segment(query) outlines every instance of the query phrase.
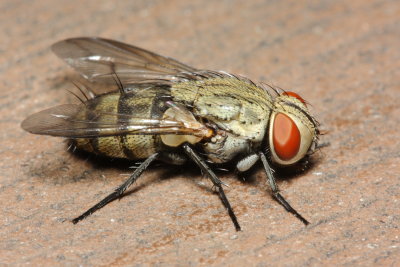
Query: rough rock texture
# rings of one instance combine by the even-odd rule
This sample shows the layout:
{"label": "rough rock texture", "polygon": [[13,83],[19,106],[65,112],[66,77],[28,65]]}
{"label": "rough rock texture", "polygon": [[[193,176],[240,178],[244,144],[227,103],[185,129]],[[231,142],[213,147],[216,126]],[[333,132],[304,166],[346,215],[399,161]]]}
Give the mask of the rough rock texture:
{"label": "rough rock texture", "polygon": [[[0,265],[89,265],[224,266],[306,266],[310,265],[393,266],[400,264],[400,233],[399,228],[400,186],[400,5],[399,1],[371,0],[335,1],[86,1],[2,1],[0,24],[0,113],[0,194],[1,200]],[[320,140],[331,143],[314,155],[314,164],[308,171],[294,175],[280,175],[279,184],[284,195],[312,224],[306,228],[272,199],[260,166],[244,181],[231,172],[218,174],[231,186],[225,190],[243,228],[243,232],[236,232],[220,201],[208,182],[191,166],[183,168],[157,166],[148,171],[121,201],[115,201],[77,225],[68,221],[94,204],[122,182],[131,171],[130,164],[84,156],[76,157],[67,152],[61,139],[27,134],[18,125],[28,114],[59,104],[76,101],[66,90],[74,87],[68,80],[72,71],[48,49],[51,44],[62,39],[77,36],[100,36],[124,41],[170,56],[197,67],[228,71],[296,91],[308,101],[326,133]]]}

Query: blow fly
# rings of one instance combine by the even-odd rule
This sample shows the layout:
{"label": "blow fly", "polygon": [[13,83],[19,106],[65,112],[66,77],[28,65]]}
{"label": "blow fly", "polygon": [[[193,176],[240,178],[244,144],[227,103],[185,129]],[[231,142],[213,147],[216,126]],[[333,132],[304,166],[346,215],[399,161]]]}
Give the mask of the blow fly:
{"label": "blow fly", "polygon": [[[305,224],[309,223],[282,197],[276,184],[271,166],[288,166],[297,163],[316,149],[319,134],[318,123],[310,114],[305,101],[298,94],[255,83],[244,77],[221,71],[213,71],[194,68],[174,60],[137,47],[111,40],[100,38],[74,38],[58,42],[52,46],[53,52],[71,66],[89,82],[94,84],[89,88],[90,96],[79,104],[69,104],[61,105],[33,114],[22,122],[22,128],[30,133],[63,137],[69,139],[76,148],[93,153],[116,158],[124,158],[142,163],[123,184],[97,204],[72,221],[76,223],[122,195],[154,161],[158,160],[177,165],[181,165],[188,161],[193,161],[211,181],[215,187],[237,231],[241,229],[236,216],[223,190],[224,183],[213,173],[212,166],[233,161],[238,172],[248,171],[257,161],[261,160],[274,197],[286,210],[292,213]],[[95,85],[100,83],[102,88],[110,88],[102,93]]]}

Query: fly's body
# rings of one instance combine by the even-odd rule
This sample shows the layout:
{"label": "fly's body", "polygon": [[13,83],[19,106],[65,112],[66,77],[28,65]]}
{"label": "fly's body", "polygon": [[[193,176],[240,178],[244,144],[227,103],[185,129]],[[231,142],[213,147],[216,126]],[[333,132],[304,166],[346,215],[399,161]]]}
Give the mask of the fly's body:
{"label": "fly's body", "polygon": [[[191,106],[190,111],[186,109],[185,113],[191,113],[196,117],[200,118],[204,122],[196,121],[203,124],[206,120],[209,126],[214,125],[209,130],[211,137],[202,139],[189,135],[173,135],[145,134],[137,135],[128,133],[121,135],[105,137],[85,138],[78,138],[73,140],[77,147],[86,151],[107,156],[137,160],[144,159],[157,152],[164,153],[165,160],[174,164],[181,164],[185,161],[185,157],[179,157],[176,161],[172,160],[178,155],[176,147],[194,137],[192,144],[200,143],[203,148],[208,154],[209,160],[215,163],[224,163],[229,161],[240,153],[244,156],[253,150],[257,151],[261,145],[273,107],[272,99],[264,90],[245,80],[241,80],[229,76],[225,78],[210,78],[202,82],[183,82],[169,88],[155,87],[131,89],[123,95],[118,91],[100,95],[93,99],[87,101],[84,105],[94,112],[105,114],[109,113],[120,114],[121,118],[117,115],[112,122],[109,118],[91,117],[92,113],[83,111],[77,113],[76,118],[83,121],[90,121],[91,125],[96,123],[101,124],[104,118],[109,123],[122,128],[126,125],[134,124],[134,121],[125,121],[125,114],[133,114],[143,119],[161,120],[173,114],[174,106],[170,107],[172,102],[186,107]],[[209,92],[218,92],[218,97]],[[178,109],[175,113],[182,111]]]}
{"label": "fly's body", "polygon": [[[32,115],[22,123],[22,127],[29,132],[69,138],[77,148],[94,153],[112,157],[144,161],[126,182],[110,195],[73,221],[74,224],[118,197],[136,180],[152,161],[159,160],[178,165],[190,160],[194,161],[209,177],[218,190],[220,196],[237,230],[241,228],[222,188],[223,184],[204,161],[219,164],[236,160],[236,166],[239,171],[246,171],[261,159],[267,174],[274,196],[287,210],[295,215],[306,224],[309,223],[289,205],[279,193],[270,166],[270,162],[281,166],[292,165],[314,151],[318,135],[317,123],[309,114],[304,100],[295,93],[270,91],[246,78],[222,72],[199,70],[170,59],[136,47],[110,40],[95,38],[75,38],[56,43],[52,50],[91,82],[101,83],[107,87],[117,84],[119,90],[109,90],[104,93],[97,92],[96,87],[90,89],[92,97],[78,105],[72,104],[57,106]],[[205,158],[198,156],[199,151]]]}

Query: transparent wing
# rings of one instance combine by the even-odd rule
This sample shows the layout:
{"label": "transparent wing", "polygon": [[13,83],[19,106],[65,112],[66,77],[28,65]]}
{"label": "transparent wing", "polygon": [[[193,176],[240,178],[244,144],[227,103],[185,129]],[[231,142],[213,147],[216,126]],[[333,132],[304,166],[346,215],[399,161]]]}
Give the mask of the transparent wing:
{"label": "transparent wing", "polygon": [[201,123],[192,121],[185,121],[186,114],[182,113],[182,120],[170,119],[157,119],[141,118],[126,114],[101,112],[102,111],[93,110],[83,104],[78,105],[74,104],[65,104],[41,111],[30,116],[22,122],[21,127],[30,133],[71,138],[90,138],[122,135],[129,134],[167,134],[190,135],[201,137],[209,136],[210,130]]}
{"label": "transparent wing", "polygon": [[85,78],[93,82],[98,82],[104,84],[115,85],[115,78],[112,76],[116,74],[125,86],[125,84],[156,83],[168,83],[175,82],[182,78],[187,78],[188,74],[198,70],[177,61],[134,46],[108,39],[98,38],[83,37],[68,39],[55,43],[52,47],[53,52],[76,70]]}

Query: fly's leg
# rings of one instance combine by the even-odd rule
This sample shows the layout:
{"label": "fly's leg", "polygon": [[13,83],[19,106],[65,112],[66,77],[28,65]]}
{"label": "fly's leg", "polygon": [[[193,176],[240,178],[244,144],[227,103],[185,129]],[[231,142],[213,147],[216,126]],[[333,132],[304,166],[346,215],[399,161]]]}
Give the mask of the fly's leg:
{"label": "fly's leg", "polygon": [[236,231],[240,231],[241,229],[236,216],[226,196],[222,187],[222,183],[221,181],[204,161],[204,160],[199,157],[188,144],[184,144],[183,147],[185,152],[200,168],[203,172],[207,174],[214,185],[218,190],[219,195],[223,204],[227,210],[230,217],[235,227]]}
{"label": "fly's leg", "polygon": [[117,189],[95,205],[78,217],[71,221],[75,224],[82,220],[107,204],[116,199],[122,196],[122,195],[130,185],[135,182],[140,175],[145,171],[150,164],[152,162],[157,159],[158,153],[155,153],[145,160],[122,185],[117,188]]}
{"label": "fly's leg", "polygon": [[269,165],[265,155],[262,153],[260,153],[260,157],[267,175],[270,186],[272,190],[273,195],[278,202],[289,212],[293,214],[301,221],[306,225],[310,223],[303,217],[293,208],[291,206],[283,197],[279,192],[279,189],[277,185],[271,169]]}

